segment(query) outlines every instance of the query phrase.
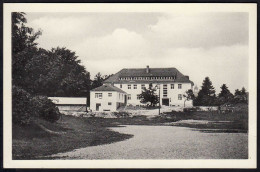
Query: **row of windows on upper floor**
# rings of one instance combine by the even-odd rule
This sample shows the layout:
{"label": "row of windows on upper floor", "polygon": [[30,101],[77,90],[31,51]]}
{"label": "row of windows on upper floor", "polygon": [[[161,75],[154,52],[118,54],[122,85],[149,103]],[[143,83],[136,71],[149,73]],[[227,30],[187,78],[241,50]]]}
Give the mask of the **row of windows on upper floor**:
{"label": "row of windows on upper floor", "polygon": [[155,80],[153,79],[160,80],[171,80],[176,79],[176,76],[172,76],[170,77],[120,77],[119,80],[153,80],[151,79]]}
{"label": "row of windows on upper floor", "polygon": [[[144,84],[141,84],[141,89],[145,89],[146,88]],[[182,84],[178,84],[178,89],[182,89]],[[130,84],[127,85],[128,89],[131,89],[132,87],[132,85]],[[134,84],[133,86],[133,89],[137,89],[137,84]],[[165,89],[167,89],[167,84],[164,84],[163,87]],[[174,84],[171,84],[171,89],[174,89]],[[121,83],[120,86],[121,89],[123,87]],[[150,84],[151,87],[154,85]]]}
{"label": "row of windows on upper floor", "polygon": [[[178,94],[178,100],[182,100],[182,94]],[[132,96],[131,98],[131,94],[128,94],[127,97],[128,100],[131,100]],[[137,100],[141,99],[140,95],[136,95],[137,97],[136,98]]]}
{"label": "row of windows on upper floor", "polygon": [[[95,98],[97,98],[102,99],[103,95],[103,93],[95,93]],[[178,100],[182,100],[182,94],[178,94]],[[131,94],[128,94],[127,97],[128,100],[131,100]],[[119,100],[120,98],[123,99],[124,95],[122,94],[123,95],[119,94]],[[112,93],[108,93],[108,97],[112,97]],[[137,99],[140,99],[140,95],[137,95]]]}
{"label": "row of windows on upper floor", "polygon": [[[103,95],[103,93],[95,93],[95,98],[97,98],[102,99]],[[119,94],[119,99],[123,99],[124,97],[124,95],[120,93]],[[112,97],[112,93],[108,93],[108,97]]]}

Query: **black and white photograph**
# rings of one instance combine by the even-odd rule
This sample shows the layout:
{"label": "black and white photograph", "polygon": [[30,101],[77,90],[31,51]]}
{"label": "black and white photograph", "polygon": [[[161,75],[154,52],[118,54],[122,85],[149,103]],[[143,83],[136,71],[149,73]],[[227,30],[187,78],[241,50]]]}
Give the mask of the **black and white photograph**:
{"label": "black and white photograph", "polygon": [[[5,4],[4,27],[4,83],[4,136],[5,147],[4,156],[6,167],[42,167],[74,167],[74,163],[83,165],[76,167],[89,167],[98,160],[102,160],[101,164],[92,166],[102,168],[102,163],[113,167],[131,166],[130,159],[137,167],[195,167],[194,160],[198,161],[198,167],[216,168],[222,167],[256,168],[256,4],[200,4],[192,6],[188,4],[152,4],[148,5],[136,4],[69,4],[41,4]],[[174,163],[183,159],[183,166]],[[117,165],[109,160],[118,160]],[[213,163],[206,160],[221,160]],[[142,163],[144,159],[151,162]]]}

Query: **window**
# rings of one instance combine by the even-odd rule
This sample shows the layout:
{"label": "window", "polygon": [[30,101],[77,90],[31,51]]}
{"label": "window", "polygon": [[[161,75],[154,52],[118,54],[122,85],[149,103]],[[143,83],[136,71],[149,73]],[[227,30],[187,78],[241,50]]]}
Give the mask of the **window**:
{"label": "window", "polygon": [[95,93],[95,98],[103,99],[102,98],[102,93]]}
{"label": "window", "polygon": [[141,89],[145,89],[145,85],[143,83],[141,86]]}
{"label": "window", "polygon": [[128,100],[131,100],[131,94],[128,94],[127,97]]}
{"label": "window", "polygon": [[164,84],[163,87],[163,97],[167,97],[167,84]]}
{"label": "window", "polygon": [[112,105],[112,102],[108,102],[108,105]]}
{"label": "window", "polygon": [[131,85],[128,85],[128,89],[131,89]]}
{"label": "window", "polygon": [[174,89],[174,84],[171,84],[171,89]]}
{"label": "window", "polygon": [[137,89],[137,85],[134,85],[134,89]]}
{"label": "window", "polygon": [[140,99],[140,95],[137,95],[137,99],[139,100]]}
{"label": "window", "polygon": [[178,84],[178,89],[182,89],[182,84]]}
{"label": "window", "polygon": [[112,93],[108,93],[108,97],[112,97]]}
{"label": "window", "polygon": [[122,88],[122,84],[120,84],[120,88]]}
{"label": "window", "polygon": [[182,94],[178,94],[178,100],[182,100]]}

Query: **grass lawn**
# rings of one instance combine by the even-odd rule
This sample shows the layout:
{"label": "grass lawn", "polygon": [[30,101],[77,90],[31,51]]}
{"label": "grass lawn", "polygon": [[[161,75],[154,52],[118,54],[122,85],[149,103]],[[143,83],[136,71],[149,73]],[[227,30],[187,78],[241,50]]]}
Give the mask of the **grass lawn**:
{"label": "grass lawn", "polygon": [[69,116],[63,116],[63,120],[53,124],[48,122],[40,121],[47,128],[53,131],[62,131],[67,133],[65,134],[59,134],[61,135],[47,133],[36,125],[26,126],[28,127],[13,126],[13,159],[37,159],[42,158],[42,156],[54,154],[55,153],[64,152],[78,148],[103,144],[124,140],[133,137],[130,135],[122,134],[107,129],[106,127],[115,126],[109,121],[94,119],[80,118]]}
{"label": "grass lawn", "polygon": [[[25,126],[24,127],[13,125],[12,135],[13,137],[13,159],[44,159],[43,156],[45,156],[61,152],[65,152],[84,147],[111,143],[124,140],[133,137],[132,135],[122,134],[108,129],[107,127],[121,127],[118,125],[164,125],[168,123],[172,123],[176,126],[187,127],[198,129],[204,132],[247,132],[248,128],[248,110],[247,109],[240,109],[236,112],[227,114],[220,114],[208,112],[172,112],[163,114],[163,115],[152,118],[147,118],[144,116],[138,116],[123,118],[99,118],[95,117],[89,118],[82,118],[70,116],[63,116],[62,119],[55,123],[50,123],[43,120],[39,120],[38,123],[53,131],[59,132],[63,132],[63,134],[50,134],[43,130],[37,125]],[[210,122],[203,124],[177,123],[173,123],[180,120],[205,120]]]}
{"label": "grass lawn", "polygon": [[189,112],[185,113],[179,112],[170,112],[165,114],[166,117],[169,116],[177,121],[184,120],[202,120],[209,121],[206,123],[184,123],[186,122],[180,123],[175,123],[174,126],[190,127],[191,128],[200,129],[200,131],[207,132],[238,132],[247,133],[248,131],[248,106],[244,104],[237,105],[236,110],[232,113],[218,114],[220,113],[214,112]]}

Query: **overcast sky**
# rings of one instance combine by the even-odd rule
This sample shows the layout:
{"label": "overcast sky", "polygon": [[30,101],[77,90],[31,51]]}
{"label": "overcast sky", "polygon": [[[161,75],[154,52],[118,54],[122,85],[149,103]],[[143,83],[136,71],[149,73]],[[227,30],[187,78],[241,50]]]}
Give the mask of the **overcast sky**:
{"label": "overcast sky", "polygon": [[65,47],[76,52],[76,54],[90,73],[92,79],[97,72],[100,72],[104,75],[113,74],[124,68],[144,68],[148,64],[151,68],[166,67],[175,67],[185,75],[189,75],[191,80],[200,88],[203,80],[206,76],[209,76],[218,94],[221,84],[225,83],[233,93],[236,88],[240,89],[244,86],[248,90],[248,13],[206,13],[192,14],[144,13],[27,13],[28,24],[36,30],[41,29],[43,33],[37,41],[40,47],[47,49],[54,47]]}

